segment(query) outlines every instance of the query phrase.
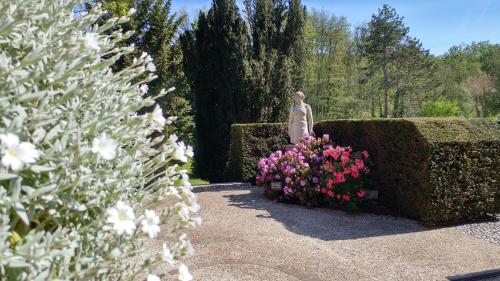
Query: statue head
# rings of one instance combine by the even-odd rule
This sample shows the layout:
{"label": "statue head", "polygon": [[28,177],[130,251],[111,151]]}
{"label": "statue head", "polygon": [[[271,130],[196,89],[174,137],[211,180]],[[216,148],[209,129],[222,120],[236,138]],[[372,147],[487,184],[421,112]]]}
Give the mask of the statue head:
{"label": "statue head", "polygon": [[299,103],[303,101],[305,97],[304,93],[300,91],[297,91],[294,95],[294,101],[295,103]]}

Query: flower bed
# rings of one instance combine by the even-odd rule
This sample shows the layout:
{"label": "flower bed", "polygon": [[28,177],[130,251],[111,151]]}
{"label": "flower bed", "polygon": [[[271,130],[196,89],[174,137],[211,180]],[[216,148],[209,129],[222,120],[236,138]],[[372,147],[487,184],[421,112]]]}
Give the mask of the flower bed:
{"label": "flower bed", "polygon": [[[363,187],[363,176],[370,171],[366,164],[369,152],[353,152],[351,147],[343,147],[333,144],[328,134],[318,138],[308,137],[294,148],[284,152],[278,150],[266,158],[261,159],[258,164],[258,171],[255,183],[264,187],[266,196],[270,198],[290,202],[294,202],[308,206],[326,206],[340,208],[347,210],[356,210],[365,197],[365,191]],[[273,182],[281,182],[281,188],[275,191],[272,187]]]}

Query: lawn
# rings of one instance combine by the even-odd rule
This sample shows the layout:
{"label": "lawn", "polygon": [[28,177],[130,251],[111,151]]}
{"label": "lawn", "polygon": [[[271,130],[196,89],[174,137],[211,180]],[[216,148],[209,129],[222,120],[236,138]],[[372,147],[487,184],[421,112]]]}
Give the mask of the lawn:
{"label": "lawn", "polygon": [[209,184],[209,182],[195,177],[192,172],[192,164],[193,164],[192,160],[188,161],[188,162],[181,166],[181,169],[184,169],[188,171],[189,176],[191,185],[195,186],[196,185],[200,185]]}

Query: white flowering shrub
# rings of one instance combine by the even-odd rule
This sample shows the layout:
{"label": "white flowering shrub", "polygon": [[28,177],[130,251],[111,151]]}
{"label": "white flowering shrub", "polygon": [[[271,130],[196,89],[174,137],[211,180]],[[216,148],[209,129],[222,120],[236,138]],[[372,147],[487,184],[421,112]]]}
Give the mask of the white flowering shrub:
{"label": "white flowering shrub", "polygon": [[[128,19],[113,19],[100,26],[94,25],[102,13],[97,7],[88,14],[74,12],[79,1],[63,0],[24,0],[20,1],[0,0],[0,280],[159,280],[155,268],[162,263],[179,271],[179,280],[192,280],[191,274],[181,260],[192,253],[192,248],[182,230],[201,222],[193,215],[199,208],[185,172],[173,164],[185,161],[192,156],[192,149],[186,146],[173,135],[166,139],[149,137],[174,119],[164,119],[159,106],[151,113],[140,116],[136,112],[147,106],[154,106],[155,98],[143,98],[147,90],[145,83],[153,79],[154,65],[147,53],[136,59],[129,67],[114,73],[110,68],[119,57],[131,52],[133,47],[116,47],[118,42],[131,35],[112,30],[113,25]],[[142,244],[149,239],[160,239],[164,241],[163,250],[157,253],[145,253]],[[168,207],[155,211],[156,203],[170,196]]]}

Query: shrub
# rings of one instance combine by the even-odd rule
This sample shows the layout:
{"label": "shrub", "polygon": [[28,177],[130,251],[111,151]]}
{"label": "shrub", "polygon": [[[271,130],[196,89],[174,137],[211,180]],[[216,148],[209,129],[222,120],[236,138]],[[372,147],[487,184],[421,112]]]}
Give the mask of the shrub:
{"label": "shrub", "polygon": [[430,223],[446,223],[485,217],[495,212],[495,196],[498,204],[500,178],[500,129],[497,123],[483,119],[449,119],[414,118],[406,119],[358,120],[323,121],[316,124],[314,129],[316,133],[332,135],[334,141],[340,145],[352,144],[354,149],[368,149],[374,165],[369,178],[379,190],[379,201],[384,205],[404,215]]}
{"label": "shrub", "polygon": [[[160,262],[175,268],[193,249],[181,230],[200,222],[190,214],[199,209],[185,171],[180,171],[171,161],[187,161],[187,156],[192,156],[192,151],[174,136],[165,141],[160,137],[151,139],[152,132],[161,131],[167,122],[158,106],[153,112],[139,116],[136,112],[145,107],[154,106],[154,98],[142,98],[147,91],[145,84],[153,79],[154,66],[147,53],[136,59],[128,67],[114,74],[110,68],[120,57],[133,51],[133,47],[114,47],[130,35],[112,30],[115,23],[125,22],[126,18],[112,19],[100,27],[94,24],[103,14],[97,7],[89,14],[82,12],[75,16],[73,10],[81,1],[52,1],[25,0],[19,1],[0,1],[0,78],[0,146],[0,276],[2,280],[122,280],[137,278],[152,271]],[[161,238],[165,243],[162,252],[144,252],[143,242],[152,237],[156,237],[161,228],[168,229]],[[158,213],[151,210],[158,202],[168,196],[172,196],[172,204]],[[181,280],[190,280],[190,274],[181,263],[179,270]]]}
{"label": "shrub", "polygon": [[284,149],[289,142],[286,124],[268,124],[263,123],[259,124],[238,124],[232,125],[231,132],[230,158],[226,166],[225,177],[227,181],[247,181],[255,182],[256,167],[257,163],[261,158],[266,156],[277,150]]}
{"label": "shrub", "polygon": [[423,103],[421,107],[421,111],[420,115],[426,117],[457,117],[461,115],[461,111],[459,106],[457,102],[444,100],[440,100],[438,101],[427,101]]}
{"label": "shrub", "polygon": [[[283,153],[280,149],[268,157],[260,160],[258,164],[257,184],[264,186],[266,194],[270,197],[278,196],[287,201],[297,201],[301,204],[310,206],[323,205],[338,206],[350,210],[355,210],[365,195],[362,185],[362,176],[369,171],[364,161],[368,156],[368,151],[353,153],[351,148],[336,146],[331,143],[328,134],[321,138],[307,137],[295,147]],[[278,191],[271,190],[272,182],[281,182],[282,189]]]}

